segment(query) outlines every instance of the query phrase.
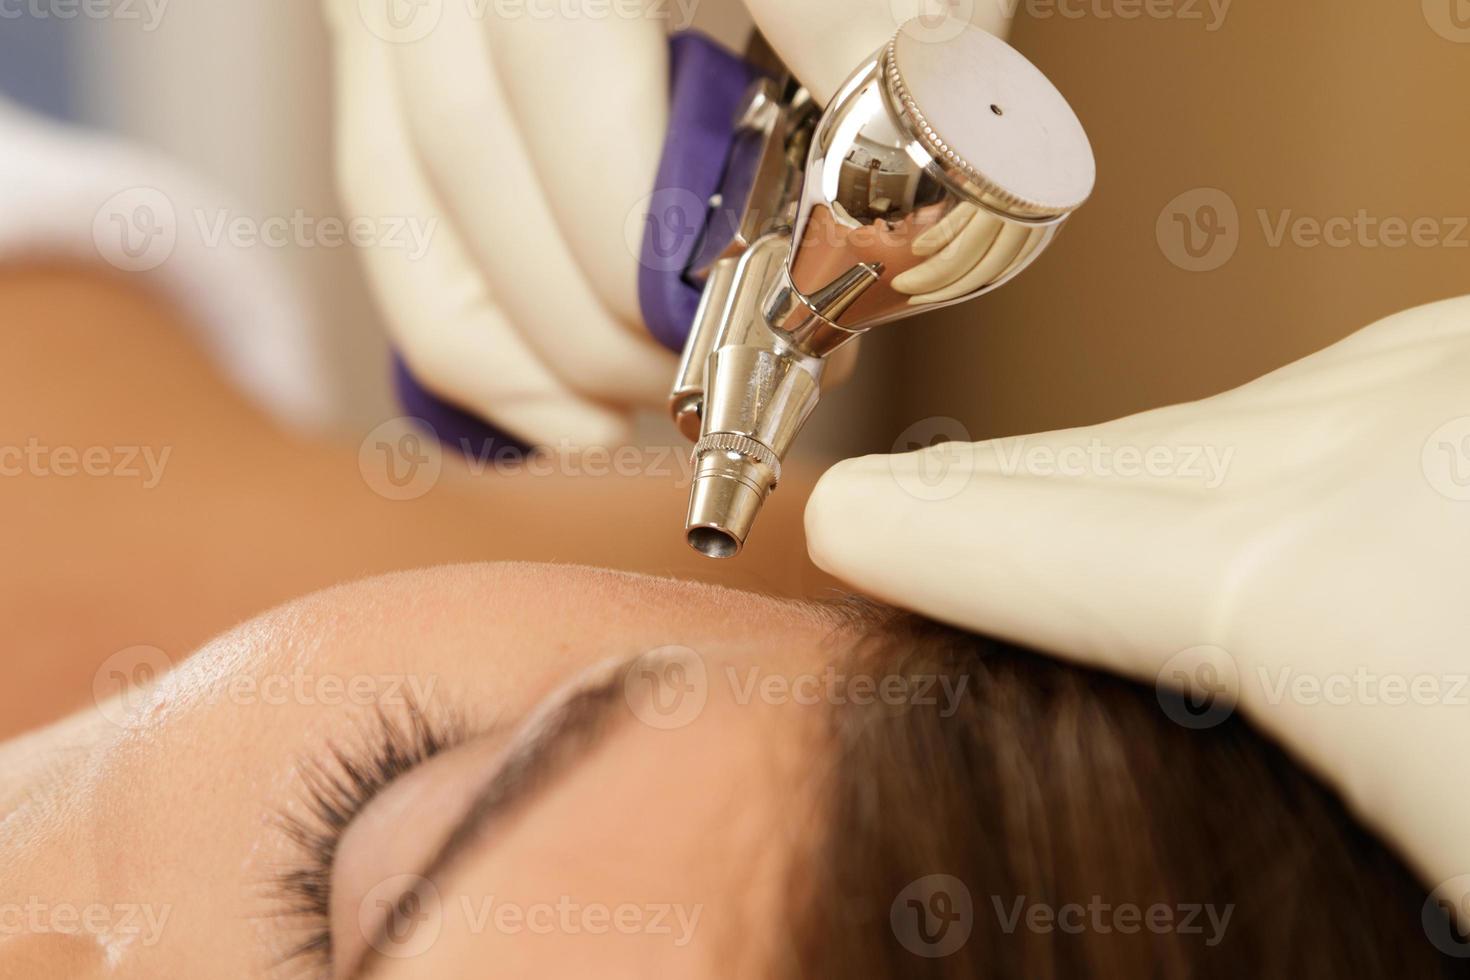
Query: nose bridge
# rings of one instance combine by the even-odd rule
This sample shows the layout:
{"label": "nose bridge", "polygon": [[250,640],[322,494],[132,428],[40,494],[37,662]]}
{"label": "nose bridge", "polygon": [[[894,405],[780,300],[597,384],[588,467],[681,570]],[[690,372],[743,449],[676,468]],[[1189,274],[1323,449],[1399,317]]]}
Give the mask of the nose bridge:
{"label": "nose bridge", "polygon": [[160,821],[142,773],[159,770],[158,759],[150,754],[154,740],[141,738],[99,710],[80,713],[51,727],[4,745],[0,758],[0,977],[107,977],[115,980],[180,975],[179,964],[165,962],[177,946],[169,926],[174,901],[158,871],[172,864],[158,861],[156,847],[136,834],[137,828]]}

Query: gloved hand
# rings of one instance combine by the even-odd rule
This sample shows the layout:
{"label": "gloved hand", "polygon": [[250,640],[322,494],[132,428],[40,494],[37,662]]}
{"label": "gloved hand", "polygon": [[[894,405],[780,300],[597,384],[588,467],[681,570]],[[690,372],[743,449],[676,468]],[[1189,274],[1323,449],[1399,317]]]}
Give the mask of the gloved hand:
{"label": "gloved hand", "polygon": [[[1001,271],[1010,266],[1025,247],[1032,242],[1032,229],[1024,225],[1005,222],[975,205],[967,203],[957,207],[936,224],[918,236],[913,243],[913,253],[924,258],[924,262],[894,277],[892,284],[894,291],[913,297],[916,304],[938,304],[961,298],[988,283],[994,282]],[[978,265],[975,261],[976,255],[985,256]]]}
{"label": "gloved hand", "polygon": [[793,74],[810,90],[817,103],[825,105],[858,64],[892,36],[898,26],[918,17],[920,21],[909,28],[938,40],[946,39],[956,21],[968,21],[1003,39],[1007,35],[1014,4],[998,0],[755,0],[745,0],[753,20]]}
{"label": "gloved hand", "polygon": [[336,48],[338,172],[348,212],[376,218],[408,217],[435,222],[427,255],[375,244],[361,249],[368,274],[395,341],[418,378],[437,394],[535,444],[614,445],[624,440],[630,408],[664,401],[676,360],[643,331],[636,302],[637,255],[625,242],[624,227],[633,208],[650,191],[666,127],[667,44],[664,21],[654,15],[568,20],[567,4],[527,2],[520,17],[500,16],[498,5],[455,2],[408,5],[399,0],[326,0]]}
{"label": "gloved hand", "polygon": [[[608,445],[623,441],[631,408],[664,404],[676,361],[642,330],[636,295],[638,257],[626,229],[640,227],[665,135],[667,108],[667,17],[686,8],[656,0],[632,0],[597,9],[541,0],[512,4],[427,0],[325,0],[336,46],[338,172],[342,195],[351,215],[434,222],[428,252],[420,257],[398,247],[371,244],[360,251],[395,341],[418,379],[442,397],[534,444]],[[824,101],[860,60],[912,14],[948,6],[936,0],[831,0],[750,0],[749,7],[773,46]],[[975,20],[1003,32],[1002,4],[978,4]]]}
{"label": "gloved hand", "polygon": [[[1451,903],[1470,896],[1470,787],[1463,775],[1470,735],[1470,382],[1470,301],[1467,297],[1404,312],[1362,330],[1334,346],[1223,395],[1091,427],[846,461],[824,475],[808,505],[806,523],[811,555],[822,568],[883,599],[953,623],[1151,682],[1236,695],[1239,710],[1331,782],[1364,820],[1390,840]],[[1218,705],[1177,718],[1193,728],[1208,724],[1229,708]]]}

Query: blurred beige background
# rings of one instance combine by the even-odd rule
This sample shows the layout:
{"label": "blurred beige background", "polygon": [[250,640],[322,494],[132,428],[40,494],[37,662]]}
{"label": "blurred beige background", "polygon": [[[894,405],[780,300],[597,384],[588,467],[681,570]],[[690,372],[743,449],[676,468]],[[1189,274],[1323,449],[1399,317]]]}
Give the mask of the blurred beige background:
{"label": "blurred beige background", "polygon": [[[1084,424],[1225,390],[1319,348],[1393,311],[1470,291],[1470,112],[1470,5],[1462,5],[1463,27],[1450,17],[1458,0],[1292,0],[1288,3],[1236,0],[1214,32],[1207,3],[1179,0],[1162,7],[1197,12],[1204,20],[1030,17],[1024,1],[1011,39],[1066,93],[1092,138],[1099,166],[1099,188],[1049,253],[1015,282],[969,306],[942,311],[932,324],[884,340],[882,353],[898,375],[887,437],[926,415],[956,416],[977,438]],[[1349,247],[1271,245],[1259,211],[1273,233],[1283,219],[1355,219],[1361,209],[1376,218],[1433,219],[1441,245],[1392,248],[1371,243],[1386,236],[1351,232]],[[1238,250],[1214,271],[1186,272],[1168,256],[1185,257],[1178,220],[1167,214],[1168,236],[1155,232],[1161,215],[1176,196],[1199,187],[1225,191],[1238,211],[1205,264],[1220,262],[1234,237]],[[1071,9],[1120,11],[1144,6],[1124,0],[1060,0]],[[1207,241],[1196,222],[1193,246],[1200,251]],[[1055,7],[1039,1],[1028,6],[1038,14]]]}
{"label": "blurred beige background", "polygon": [[[1021,0],[1012,41],[1052,78],[1073,103],[1092,137],[1099,163],[1099,189],[1048,255],[1016,282],[977,302],[871,338],[857,382],[825,403],[803,448],[821,454],[890,450],[910,423],[933,416],[954,417],[974,438],[1087,423],[1220,391],[1303,355],[1397,309],[1470,291],[1470,232],[1453,220],[1470,214],[1470,124],[1464,104],[1470,80],[1470,21],[1458,0],[1292,0],[1290,4],[1190,0]],[[196,1],[171,5],[156,34],[113,21],[87,23],[77,96],[83,117],[162,146],[220,182],[261,213],[332,213],[328,47],[317,4],[306,0]],[[331,351],[346,431],[390,416],[383,336],[350,252],[316,249],[282,254],[281,260],[309,296]],[[1281,222],[1355,220],[1361,211],[1374,221],[1432,219],[1435,231],[1399,248],[1384,245],[1383,227],[1348,231],[1347,247],[1270,242]]]}

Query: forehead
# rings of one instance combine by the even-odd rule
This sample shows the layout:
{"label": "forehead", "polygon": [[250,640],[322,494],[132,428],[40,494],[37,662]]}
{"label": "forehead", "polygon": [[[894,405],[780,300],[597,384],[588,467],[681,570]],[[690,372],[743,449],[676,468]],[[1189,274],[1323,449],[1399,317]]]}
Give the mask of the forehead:
{"label": "forehead", "polygon": [[[769,654],[798,659],[814,655],[830,629],[825,616],[803,604],[705,585],[579,567],[483,563],[393,575],[327,591],[286,606],[212,643],[176,677],[171,704],[189,715],[202,703],[228,708],[267,699],[209,696],[244,678],[262,688],[273,679],[333,681],[333,688],[392,678],[416,682],[417,690],[467,701],[493,715],[519,714],[578,671],[606,659],[629,659],[668,648],[689,648],[706,657],[723,660],[758,658]],[[289,710],[289,703],[266,706]]]}

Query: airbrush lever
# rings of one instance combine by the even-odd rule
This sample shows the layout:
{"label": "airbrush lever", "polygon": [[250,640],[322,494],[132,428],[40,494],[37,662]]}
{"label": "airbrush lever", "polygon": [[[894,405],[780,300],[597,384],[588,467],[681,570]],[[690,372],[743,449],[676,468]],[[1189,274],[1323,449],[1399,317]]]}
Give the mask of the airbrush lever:
{"label": "airbrush lever", "polygon": [[976,297],[1010,280],[1035,260],[1092,190],[1096,169],[1088,140],[1072,109],[1042,73],[1000,39],[962,21],[907,23],[849,77],[823,112],[793,80],[761,78],[752,84],[740,115],[720,191],[711,199],[705,235],[684,276],[704,288],[671,396],[671,410],[680,429],[694,442],[694,474],[686,525],[690,546],[712,558],[734,557],[741,550],[765,500],[780,482],[782,461],[819,400],[826,357],[871,328]]}

